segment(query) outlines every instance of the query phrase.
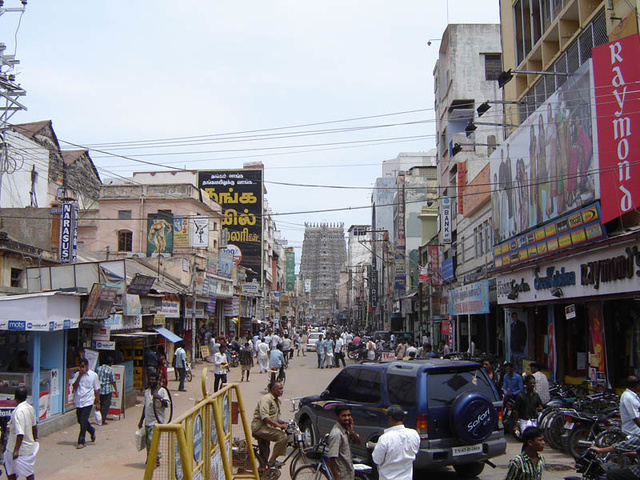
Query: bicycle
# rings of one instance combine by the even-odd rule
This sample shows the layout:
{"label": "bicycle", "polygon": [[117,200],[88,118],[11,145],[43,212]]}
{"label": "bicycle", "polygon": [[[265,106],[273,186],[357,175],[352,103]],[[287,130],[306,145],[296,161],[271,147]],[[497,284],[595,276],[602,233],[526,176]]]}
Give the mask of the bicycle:
{"label": "bicycle", "polygon": [[[333,478],[327,463],[327,457],[325,453],[327,446],[329,436],[327,433],[315,449],[315,456],[311,452],[307,452],[308,458],[317,457],[317,462],[302,466],[296,469],[292,476],[292,480],[332,480]],[[359,480],[370,480],[373,470],[371,466],[361,463],[354,463],[355,478]]]}
{"label": "bicycle", "polygon": [[186,377],[185,377],[188,382],[191,382],[193,378],[193,376],[191,368],[191,363],[187,361],[185,364]]}
{"label": "bicycle", "polygon": [[153,407],[155,418],[158,423],[170,423],[172,419],[173,413],[173,403],[171,395],[169,390],[165,386],[158,385],[156,393],[167,400],[168,405],[164,406],[162,401],[155,398],[153,400]]}
{"label": "bicycle", "polygon": [[[309,451],[304,442],[304,436],[295,421],[291,420],[286,430],[289,436],[288,446],[291,450],[281,464],[286,464],[290,459],[289,470],[290,476],[293,476],[295,470],[301,466],[310,463],[306,453]],[[277,467],[268,465],[260,453],[259,446],[255,442],[252,446],[256,460],[258,463],[258,472],[261,478],[265,480],[275,480],[281,476],[281,466]],[[243,465],[240,470],[244,470],[247,463],[246,444],[245,440],[234,439],[232,448],[234,461],[237,464]]]}

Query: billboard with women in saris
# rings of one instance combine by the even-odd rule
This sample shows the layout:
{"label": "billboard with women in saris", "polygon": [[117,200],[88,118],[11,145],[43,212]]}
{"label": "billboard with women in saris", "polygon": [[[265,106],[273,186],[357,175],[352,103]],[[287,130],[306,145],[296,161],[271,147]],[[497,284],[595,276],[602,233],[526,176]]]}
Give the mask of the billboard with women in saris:
{"label": "billboard with women in saris", "polygon": [[584,64],[574,73],[543,103],[516,130],[491,156],[491,174],[494,234],[495,243],[501,243],[591,203],[600,198],[598,169],[597,145],[594,139],[594,104],[591,69],[591,61]]}

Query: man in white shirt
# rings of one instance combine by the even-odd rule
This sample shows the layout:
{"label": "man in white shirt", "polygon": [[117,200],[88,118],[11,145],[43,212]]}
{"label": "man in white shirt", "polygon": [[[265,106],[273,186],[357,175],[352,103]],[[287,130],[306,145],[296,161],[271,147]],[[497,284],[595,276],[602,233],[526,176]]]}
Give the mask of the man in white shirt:
{"label": "man in white shirt", "polygon": [[388,427],[375,445],[372,455],[372,459],[378,466],[379,480],[413,480],[413,462],[419,450],[420,442],[419,434],[415,430],[407,428],[403,425],[404,411],[399,405],[392,405],[387,408]]}
{"label": "man in white shirt", "polygon": [[640,383],[638,377],[634,375],[632,375],[627,378],[627,388],[622,394],[620,398],[620,412],[622,424],[622,431],[628,436],[640,435],[640,398],[637,393],[640,393]]}
{"label": "man in white shirt", "polygon": [[33,407],[26,402],[28,393],[25,387],[19,387],[15,392],[15,399],[18,404],[11,415],[9,423],[9,436],[4,455],[4,465],[9,480],[16,480],[18,475],[26,477],[29,480],[34,480],[34,472],[35,456],[37,452],[37,427],[35,411]]}
{"label": "man in white shirt", "polygon": [[92,442],[95,442],[96,438],[95,428],[91,425],[89,421],[92,408],[95,403],[97,409],[100,408],[99,392],[101,387],[101,383],[97,374],[89,369],[89,364],[86,358],[80,359],[79,370],[72,379],[72,386],[74,394],[74,403],[76,407],[77,420],[80,426],[80,431],[76,448],[81,449],[85,447],[85,441],[86,433],[89,432]]}
{"label": "man in white shirt", "polygon": [[227,369],[228,363],[226,353],[226,348],[224,345],[220,345],[220,351],[214,355],[214,392],[218,391],[220,387],[227,383]]}
{"label": "man in white shirt", "polygon": [[345,360],[345,341],[342,335],[337,340],[334,348],[335,364],[338,368],[341,360],[343,367],[347,366],[346,365]]}
{"label": "man in white shirt", "polygon": [[539,362],[535,362],[531,364],[531,369],[532,373],[536,380],[535,385],[535,390],[539,395],[541,399],[543,405],[545,405],[550,401],[549,383],[547,378],[545,374],[541,371],[542,366]]}

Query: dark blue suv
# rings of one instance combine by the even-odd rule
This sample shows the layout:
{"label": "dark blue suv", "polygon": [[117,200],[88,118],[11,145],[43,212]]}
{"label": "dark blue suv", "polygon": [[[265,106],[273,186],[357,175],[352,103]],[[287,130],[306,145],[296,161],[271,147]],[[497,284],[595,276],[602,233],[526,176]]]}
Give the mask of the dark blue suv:
{"label": "dark blue suv", "polygon": [[333,408],[341,403],[351,405],[356,430],[363,440],[362,445],[352,447],[353,456],[365,458],[369,456],[365,446],[366,441],[376,441],[387,426],[386,409],[390,404],[398,404],[406,410],[405,425],[418,431],[421,438],[420,450],[414,463],[416,469],[451,465],[460,476],[475,477],[482,472],[485,460],[504,454],[507,448],[502,425],[502,403],[495,387],[479,364],[466,361],[427,359],[386,363],[364,362],[344,368],[320,395],[302,398],[295,418],[309,441],[314,443],[331,430],[336,421]]}

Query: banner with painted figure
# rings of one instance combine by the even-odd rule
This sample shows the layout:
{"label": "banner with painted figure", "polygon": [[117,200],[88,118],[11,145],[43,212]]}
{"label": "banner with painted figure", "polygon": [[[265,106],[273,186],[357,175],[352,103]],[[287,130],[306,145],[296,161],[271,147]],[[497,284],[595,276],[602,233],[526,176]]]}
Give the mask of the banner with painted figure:
{"label": "banner with painted figure", "polygon": [[241,266],[246,267],[248,282],[254,279],[261,281],[262,271],[262,243],[263,239],[262,228],[263,198],[263,169],[241,169],[237,170],[224,170],[202,171],[198,172],[198,184],[213,200],[221,205],[223,213],[222,224],[222,237],[226,237],[228,242],[227,249],[237,249]]}
{"label": "banner with painted figure", "polygon": [[162,254],[171,254],[173,251],[173,215],[165,213],[148,214],[147,247],[147,256],[155,257]]}
{"label": "banner with painted figure", "polygon": [[593,94],[591,70],[591,62],[587,62],[565,80],[564,84],[527,118],[491,156],[491,172],[494,234],[495,242],[499,243],[600,198],[597,151],[593,131]]}
{"label": "banner with painted figure", "polygon": [[179,248],[189,248],[188,219],[188,217],[178,216],[174,216],[173,221],[173,241],[174,247]]}
{"label": "banner with painted figure", "polygon": [[207,248],[209,245],[209,219],[206,217],[194,217],[193,220],[193,231],[192,246],[198,248]]}
{"label": "banner with painted figure", "polygon": [[505,310],[505,339],[506,353],[505,358],[510,361],[520,365],[521,359],[528,358],[528,319],[527,312],[523,309],[510,308]]}

